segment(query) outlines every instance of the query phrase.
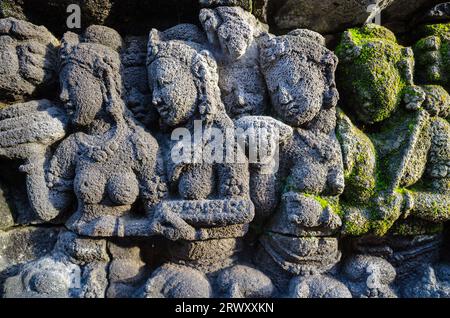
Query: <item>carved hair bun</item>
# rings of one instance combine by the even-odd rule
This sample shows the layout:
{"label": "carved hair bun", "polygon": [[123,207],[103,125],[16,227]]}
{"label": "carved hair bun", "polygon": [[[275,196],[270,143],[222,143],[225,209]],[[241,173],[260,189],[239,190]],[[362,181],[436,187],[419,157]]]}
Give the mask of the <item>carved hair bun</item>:
{"label": "carved hair bun", "polygon": [[123,41],[121,37],[118,32],[108,27],[97,25],[90,25],[85,31],[82,38],[82,42],[94,43],[101,44],[114,50],[120,52],[123,46]]}

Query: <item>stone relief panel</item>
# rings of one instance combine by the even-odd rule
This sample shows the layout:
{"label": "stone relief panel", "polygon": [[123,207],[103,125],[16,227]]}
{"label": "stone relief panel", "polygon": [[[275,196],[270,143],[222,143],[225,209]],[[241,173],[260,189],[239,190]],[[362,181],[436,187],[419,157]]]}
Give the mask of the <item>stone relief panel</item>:
{"label": "stone relief panel", "polygon": [[[202,1],[196,24],[180,23],[170,28],[145,30],[146,36],[124,35],[107,26],[91,25],[79,34],[67,31],[59,40],[44,27],[13,18],[0,19],[0,163],[22,178],[18,182],[24,187],[23,209],[18,210],[19,217],[5,208],[0,211],[0,296],[4,297],[145,297],[149,298],[208,297],[250,298],[261,297],[324,298],[450,297],[449,263],[444,249],[445,225],[450,218],[450,87],[447,76],[449,24],[422,24],[409,47],[386,27],[370,24],[345,30],[333,51],[321,34],[305,28],[272,35],[270,27],[251,13],[252,1]],[[14,245],[34,241],[21,259],[14,252]],[[11,229],[17,224],[27,225],[21,230]]]}

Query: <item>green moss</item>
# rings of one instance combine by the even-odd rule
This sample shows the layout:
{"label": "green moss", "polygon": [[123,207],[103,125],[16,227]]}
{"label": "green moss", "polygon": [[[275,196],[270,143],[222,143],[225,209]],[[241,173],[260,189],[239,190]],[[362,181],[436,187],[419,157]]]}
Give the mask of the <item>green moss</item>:
{"label": "green moss", "polygon": [[389,232],[389,234],[399,236],[408,236],[427,235],[431,235],[441,233],[444,229],[443,224],[437,223],[433,223],[425,221],[420,219],[412,218],[407,218],[409,219],[399,221],[393,226]]}
{"label": "green moss", "polygon": [[450,33],[450,23],[446,23],[442,24],[436,24],[426,25],[422,26],[419,32],[421,36],[429,36],[434,35],[442,37],[447,37]]}
{"label": "green moss", "polygon": [[407,85],[399,66],[400,62],[408,59],[403,54],[403,47],[397,44],[395,36],[392,32],[385,28],[380,26],[369,25],[362,28],[350,29],[344,34],[335,52],[341,61],[338,66],[338,82],[341,86],[340,90],[361,120],[368,123],[379,122],[388,117],[396,108],[403,98],[403,90]]}
{"label": "green moss", "polygon": [[336,129],[336,134],[341,146],[344,159],[344,167],[345,189],[342,198],[355,204],[363,203],[369,200],[374,193],[375,185],[376,152],[373,144],[366,134],[359,130],[341,110],[338,110],[337,115],[338,117]]}
{"label": "green moss", "polygon": [[449,106],[450,104],[450,96],[446,90],[441,86],[435,85],[424,85],[423,84],[422,89],[426,92],[427,96],[425,107],[428,110],[435,109],[442,110]]}
{"label": "green moss", "polygon": [[340,206],[339,199],[338,197],[331,197],[321,196],[309,194],[305,193],[307,194],[303,194],[305,197],[312,198],[318,202],[321,206],[324,209],[329,208],[331,212],[335,213],[336,214],[341,217],[343,217],[344,216]]}
{"label": "green moss", "polygon": [[[416,77],[419,82],[423,83],[444,85],[446,88],[450,88],[450,76],[448,75],[450,70],[450,23],[445,24],[439,24],[425,25],[418,29],[418,35],[422,38],[413,46],[416,59]],[[437,52],[429,47],[428,42],[435,41],[435,44],[438,50]],[[436,66],[432,68],[429,66]]]}
{"label": "green moss", "polygon": [[343,234],[351,236],[359,236],[369,234],[374,235],[380,237],[386,235],[393,225],[397,219],[392,218],[382,219],[375,208],[369,204],[367,207],[361,207],[360,210],[362,211],[366,211],[367,215],[355,213],[349,217],[348,214],[345,218],[343,224]]}
{"label": "green moss", "polygon": [[19,5],[10,0],[1,0],[0,3],[0,18],[12,17],[17,18],[23,18],[21,12],[22,11]]}
{"label": "green moss", "polygon": [[364,201],[371,197],[374,193],[376,181],[372,173],[371,165],[370,152],[359,152],[355,160],[353,169],[345,175],[345,181],[347,188],[345,197],[353,201],[359,202]]}
{"label": "green moss", "polygon": [[357,212],[351,210],[355,208],[342,204],[342,209],[347,212],[343,220],[343,224],[342,233],[349,236],[359,236],[367,234],[370,230],[370,223],[367,215],[364,213],[366,210],[362,208]]}
{"label": "green moss", "polygon": [[329,206],[329,205],[328,201],[319,196],[315,196],[314,199],[318,202],[319,202],[322,208],[325,209]]}
{"label": "green moss", "polygon": [[11,4],[7,1],[9,0],[4,0],[0,2],[0,13],[1,13],[3,17],[5,17],[7,16],[7,12],[11,10],[12,9]]}

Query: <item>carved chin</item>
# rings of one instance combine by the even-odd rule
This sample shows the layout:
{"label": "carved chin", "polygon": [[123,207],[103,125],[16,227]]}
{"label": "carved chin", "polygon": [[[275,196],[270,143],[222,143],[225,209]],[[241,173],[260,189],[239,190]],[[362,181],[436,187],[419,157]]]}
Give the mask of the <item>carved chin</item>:
{"label": "carved chin", "polygon": [[74,118],[73,116],[72,122],[75,126],[80,127],[84,127],[88,126],[91,122],[92,121],[85,118],[79,116],[75,116]]}
{"label": "carved chin", "polygon": [[238,59],[242,57],[245,53],[246,49],[245,47],[228,47],[228,50],[227,50],[232,59]]}

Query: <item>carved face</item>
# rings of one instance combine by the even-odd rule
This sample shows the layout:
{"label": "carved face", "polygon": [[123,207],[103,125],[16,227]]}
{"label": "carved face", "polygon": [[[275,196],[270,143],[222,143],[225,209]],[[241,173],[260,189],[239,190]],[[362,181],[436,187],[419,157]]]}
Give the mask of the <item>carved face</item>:
{"label": "carved face", "polygon": [[248,67],[249,68],[240,67],[238,68],[224,68],[220,70],[219,84],[222,95],[222,99],[226,107],[228,114],[232,117],[244,115],[262,115],[267,103],[267,91],[262,74],[258,70]]}
{"label": "carved face", "polygon": [[234,21],[234,23],[230,21],[223,24],[218,28],[217,34],[220,45],[223,51],[224,52],[229,55],[231,59],[238,59],[244,55],[248,48],[251,43],[253,36],[252,30],[250,26],[242,22],[238,22]]}
{"label": "carved face", "polygon": [[312,120],[319,112],[322,105],[325,86],[324,76],[318,66],[312,62],[302,59],[298,54],[288,56],[286,55],[277,60],[266,72],[266,80],[274,109],[284,122],[292,126],[298,127]]}
{"label": "carved face", "polygon": [[24,44],[20,44],[15,40],[9,36],[0,36],[0,94],[9,100],[14,101],[20,100],[33,94],[38,86],[50,84],[54,77],[54,72],[53,59],[45,56],[48,53],[46,47],[36,42],[31,42]]}
{"label": "carved face", "polygon": [[[401,95],[402,88],[400,84],[402,78],[402,74],[398,68],[397,63],[392,61],[392,57],[386,54],[380,54],[386,50],[383,46],[376,44],[372,47],[367,47],[366,49],[373,52],[372,56],[366,59],[365,63],[360,63],[354,70],[356,79],[348,89],[355,94],[349,103],[360,121],[367,123],[372,123],[381,122],[390,117],[397,108]],[[397,54],[401,54],[399,48]]]}
{"label": "carved face", "polygon": [[103,103],[103,93],[100,81],[90,72],[84,68],[74,63],[68,63],[62,70],[60,74],[60,80],[61,90],[60,97],[61,101],[65,103],[70,113],[73,113],[72,121],[75,125],[83,127],[88,126],[98,116],[102,109]]}
{"label": "carved face", "polygon": [[164,58],[160,58],[151,64],[149,70],[150,87],[153,95],[152,101],[164,123],[170,126],[176,126],[185,123],[188,119],[192,117],[196,109],[197,103],[197,88],[194,81],[193,75],[187,67],[174,59]]}
{"label": "carved face", "polygon": [[368,24],[364,27],[352,29],[344,33],[340,43],[335,51],[340,61],[337,67],[337,74],[339,89],[344,99],[344,105],[353,111],[359,121],[368,124],[372,124],[384,121],[392,115],[400,104],[405,86],[412,85],[413,75],[414,57],[411,49],[399,45],[394,34],[386,28],[373,24]]}

